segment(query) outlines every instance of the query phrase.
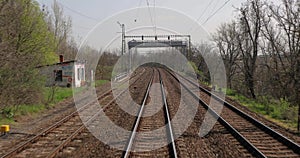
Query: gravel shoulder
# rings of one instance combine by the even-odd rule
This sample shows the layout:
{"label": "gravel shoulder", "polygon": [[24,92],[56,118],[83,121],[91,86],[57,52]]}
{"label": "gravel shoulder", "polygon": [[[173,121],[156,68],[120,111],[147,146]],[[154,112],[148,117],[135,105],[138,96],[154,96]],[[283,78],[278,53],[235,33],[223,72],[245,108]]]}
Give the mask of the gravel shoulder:
{"label": "gravel shoulder", "polygon": [[[26,115],[15,118],[16,122],[15,124],[11,125],[10,129],[10,133],[7,135],[0,137],[0,156],[4,154],[10,150],[13,147],[27,140],[56,122],[75,111],[76,109],[74,102],[73,97],[64,100],[58,103],[54,106],[50,108],[44,110],[37,114],[31,115]],[[101,93],[110,88],[110,82],[107,83],[95,89],[97,89],[97,93]]]}

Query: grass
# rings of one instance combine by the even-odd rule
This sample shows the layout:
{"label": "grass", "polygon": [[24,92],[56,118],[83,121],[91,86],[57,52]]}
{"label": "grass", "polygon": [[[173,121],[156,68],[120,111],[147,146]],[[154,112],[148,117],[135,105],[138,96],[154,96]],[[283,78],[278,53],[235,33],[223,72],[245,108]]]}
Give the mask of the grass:
{"label": "grass", "polygon": [[[56,87],[54,98],[52,103],[54,103],[54,104],[63,100],[72,96],[73,95],[72,88],[60,87]],[[44,96],[47,97],[51,94],[51,89],[53,88],[49,87],[46,87],[44,92]]]}
{"label": "grass", "polygon": [[37,113],[47,108],[44,106],[46,105],[40,104],[36,105],[21,105],[13,107],[7,107],[1,110],[0,119],[0,124],[13,124],[15,123],[14,118],[19,117],[17,116],[22,116],[29,115],[33,116]]}
{"label": "grass", "polygon": [[39,105],[22,105],[18,107],[18,109],[15,114],[17,116],[24,115],[33,114],[41,111],[45,109],[45,106],[41,104]]}
{"label": "grass", "polygon": [[96,80],[95,83],[96,88],[97,87],[102,85],[110,81],[106,80]]}
{"label": "grass", "polygon": [[[44,103],[45,104],[31,105],[21,105],[13,107],[7,107],[3,109],[0,110],[0,125],[3,124],[13,124],[15,123],[14,118],[21,116],[31,115],[32,116],[36,115],[41,112],[47,109],[47,107],[52,107],[59,102],[72,96],[73,94],[72,88],[58,87],[56,87],[55,92],[55,94],[52,102]],[[43,94],[44,93],[45,102],[47,102],[48,97],[51,93],[52,89],[51,87],[46,87],[45,86]],[[96,80],[95,83],[96,86],[100,86],[108,82],[107,80]],[[85,88],[80,87],[79,91],[84,89]]]}
{"label": "grass", "polygon": [[[73,95],[73,91],[72,88],[61,87],[57,87],[56,92],[55,90],[54,102],[53,102],[54,104],[59,102],[72,96]],[[108,82],[108,80],[96,80],[95,82],[95,86],[97,87],[102,85]],[[49,96],[51,92],[51,88],[50,87],[46,87],[45,94],[44,96],[48,97]],[[85,89],[85,87],[81,87],[74,89],[77,91],[75,92],[79,92]]]}
{"label": "grass", "polygon": [[233,90],[227,89],[227,96],[235,100],[242,105],[247,107],[252,111],[262,115],[266,118],[270,120],[279,124],[280,125],[293,130],[296,130],[297,126],[297,113],[298,109],[297,107],[292,105],[284,99],[276,100],[272,98],[264,96],[262,97],[258,97],[256,100],[248,98],[242,95],[235,93]]}
{"label": "grass", "polygon": [[9,124],[7,125],[15,124],[15,121],[11,118],[7,118],[0,115],[0,125],[4,125]]}

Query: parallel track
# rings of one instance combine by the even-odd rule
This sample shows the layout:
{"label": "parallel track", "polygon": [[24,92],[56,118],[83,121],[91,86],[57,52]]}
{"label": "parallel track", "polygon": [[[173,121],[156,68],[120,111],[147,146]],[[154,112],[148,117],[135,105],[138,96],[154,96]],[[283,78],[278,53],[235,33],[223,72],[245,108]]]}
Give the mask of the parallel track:
{"label": "parallel track", "polygon": [[[92,112],[98,104],[94,101],[90,101],[83,106],[73,112],[52,125],[28,140],[19,144],[19,145],[11,150],[0,158],[17,157],[27,157],[27,155],[31,155],[34,153],[36,154],[35,157],[53,157],[67,144],[85,128],[85,126],[82,122],[79,116],[79,111],[83,115],[87,115],[88,120],[86,120],[85,125],[93,121],[93,119],[101,112]],[[101,109],[105,109],[109,105],[114,102],[114,100],[121,96],[128,88],[121,92],[116,98],[110,98],[109,95],[112,90],[108,90],[98,97],[97,96],[97,101],[102,100],[107,100],[108,97],[110,101]],[[132,84],[136,82],[139,77],[136,73],[132,78],[137,77]],[[142,73],[145,72],[143,68]]]}
{"label": "parallel track", "polygon": [[[132,131],[129,139],[124,151],[122,155],[123,158],[132,157],[173,157],[177,158],[177,154],[174,137],[173,136],[173,131],[170,119],[170,115],[165,93],[165,89],[163,83],[162,78],[158,70],[153,70],[157,72],[155,77],[155,72],[148,84],[147,92],[146,92]],[[149,92],[152,84],[159,81],[160,87],[160,91],[161,95],[160,96],[162,100],[160,101],[159,96],[158,98],[154,98],[153,102],[156,102],[155,105],[146,105],[146,102],[149,96]],[[165,125],[167,123],[167,129],[165,129],[166,134],[160,133],[160,135],[155,135],[155,136],[147,134],[147,132]],[[163,109],[156,113],[155,117],[144,117],[143,119],[143,114],[155,109],[152,108],[160,107],[159,104],[163,105]],[[163,143],[172,142],[165,146],[155,150],[151,150],[151,144],[154,145],[153,142],[157,143],[156,145]],[[142,133],[145,132],[146,134]]]}
{"label": "parallel track", "polygon": [[[212,98],[220,103],[224,103],[224,107],[221,116],[216,113],[212,108],[208,106],[207,102],[209,102],[208,100],[204,100],[197,94],[188,89],[187,89],[194,98],[199,101],[204,108],[208,110],[215,118],[218,118],[218,121],[246,148],[253,156],[260,157],[300,157],[300,146],[291,140],[284,136],[267,126],[225,101],[210,92],[192,81],[176,73],[176,75],[182,78],[188,82],[186,83],[180,83],[185,89],[187,84],[191,84],[196,87],[197,87],[203,92],[212,97]],[[168,71],[177,81],[179,81],[174,74]]]}
{"label": "parallel track", "polygon": [[[219,97],[190,80],[178,74],[174,75],[172,72],[165,70],[188,91],[193,98],[199,102],[202,108],[207,110],[213,117],[217,118],[220,126],[225,127],[238,142],[242,145],[241,148],[250,155],[249,153],[256,157],[300,157],[300,146],[296,143],[257,120]],[[138,117],[131,119],[134,123],[130,137],[126,143],[127,136],[124,141],[125,146],[124,151],[119,151],[114,155],[117,157],[177,157],[178,154],[176,150],[181,150],[175,145],[180,146],[174,139],[170,113],[170,108],[168,106],[165,89],[161,74],[162,70],[154,69],[150,80],[147,86],[140,109],[138,112]],[[87,127],[85,125],[94,123],[97,116],[116,103],[116,99],[120,99],[128,88],[116,95],[115,99],[110,96],[111,90],[106,91],[102,95],[98,97],[98,100],[106,100],[107,103],[103,106],[101,110],[97,112],[90,112],[94,110],[93,106],[97,106],[93,101],[89,102],[78,110],[84,115],[88,116],[88,120],[84,120],[84,125],[81,121],[77,111],[72,113],[58,122],[29,139],[10,151],[2,157],[25,157],[32,156],[33,152],[35,157],[54,157],[71,141]],[[166,133],[155,137],[161,141],[172,142],[166,146],[150,151],[148,146],[150,141],[158,141],[153,139],[154,137],[146,134],[138,134],[150,131],[166,125]],[[146,104],[149,99],[149,95],[151,87],[154,83],[159,83],[160,89],[158,97],[150,99],[157,101],[155,106],[162,105],[162,109],[153,116],[149,117],[143,117],[144,113],[154,111],[153,107]],[[213,108],[208,105],[208,98],[212,98],[215,104],[225,103],[221,115],[217,114]],[[186,87],[194,87],[201,90],[201,95],[205,94],[209,97],[199,97],[199,94]],[[181,83],[177,77],[183,78]],[[132,84],[139,80],[138,75],[137,78]],[[126,101],[123,97],[122,101]],[[131,125],[127,127],[131,128]]]}

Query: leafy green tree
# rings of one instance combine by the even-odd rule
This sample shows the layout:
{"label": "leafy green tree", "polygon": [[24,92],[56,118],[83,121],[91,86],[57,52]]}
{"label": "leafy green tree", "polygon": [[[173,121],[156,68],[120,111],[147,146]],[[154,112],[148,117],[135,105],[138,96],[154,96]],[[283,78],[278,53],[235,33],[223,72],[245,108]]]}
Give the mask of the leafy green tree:
{"label": "leafy green tree", "polygon": [[0,0],[0,36],[1,40],[0,47],[0,106],[16,106],[23,104],[31,104],[40,103],[43,98],[42,92],[43,82],[42,78],[38,72],[37,66],[47,63],[45,56],[48,52],[53,52],[54,44],[54,37],[50,31],[45,19],[45,14],[40,9],[38,3],[32,0]]}

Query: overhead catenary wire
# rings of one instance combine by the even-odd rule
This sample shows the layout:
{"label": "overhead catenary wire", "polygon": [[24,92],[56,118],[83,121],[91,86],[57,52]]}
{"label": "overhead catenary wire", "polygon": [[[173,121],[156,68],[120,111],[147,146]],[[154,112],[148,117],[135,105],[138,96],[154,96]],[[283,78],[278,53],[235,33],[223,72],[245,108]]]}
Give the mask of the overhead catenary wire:
{"label": "overhead catenary wire", "polygon": [[81,16],[94,21],[99,22],[99,20],[95,18],[88,16],[78,11],[76,11],[76,10],[69,7],[61,2],[57,2],[65,8],[72,12],[77,14]]}
{"label": "overhead catenary wire", "polygon": [[215,15],[222,9],[224,9],[222,8],[226,6],[225,5],[231,0],[228,0],[220,7],[212,14],[201,24],[204,25]]}
{"label": "overhead catenary wire", "polygon": [[202,17],[209,7],[214,1],[215,0],[211,0],[210,2],[203,11],[201,15],[197,18],[197,21],[199,21]]}
{"label": "overhead catenary wire", "polygon": [[151,12],[150,5],[148,0],[146,0],[149,14],[150,16],[151,23],[154,28],[154,31],[156,35],[156,29],[153,21],[153,17]]}
{"label": "overhead catenary wire", "polygon": [[221,0],[217,0],[213,7],[212,8],[209,14],[209,16],[213,14],[220,1]]}
{"label": "overhead catenary wire", "polygon": [[[196,20],[197,23],[201,18],[202,18],[204,14],[212,3],[215,1],[213,0],[210,1],[210,2],[203,11],[200,15]],[[191,26],[191,27],[188,32],[191,32],[194,28],[194,26]]]}
{"label": "overhead catenary wire", "polygon": [[154,0],[154,6],[153,11],[154,9],[153,13],[154,11],[154,23],[155,33],[156,35],[156,24],[157,26],[156,21],[157,23],[156,18],[156,1]]}
{"label": "overhead catenary wire", "polygon": [[139,3],[137,8],[136,17],[134,20],[134,22],[137,22],[137,20],[139,17],[140,8],[142,3],[142,0],[139,0]]}
{"label": "overhead catenary wire", "polygon": [[[230,3],[228,2],[232,0],[228,0],[214,12],[201,24],[204,25],[215,15],[222,9],[224,8],[227,3]],[[192,28],[187,32],[191,32],[195,30],[196,29],[198,28],[192,29]],[[218,1],[215,5],[214,9],[211,10],[214,10],[215,9],[218,3]],[[200,19],[199,17],[197,20],[197,23]],[[211,0],[211,3],[208,5],[209,7],[212,2]],[[202,15],[201,16],[202,18]]]}

